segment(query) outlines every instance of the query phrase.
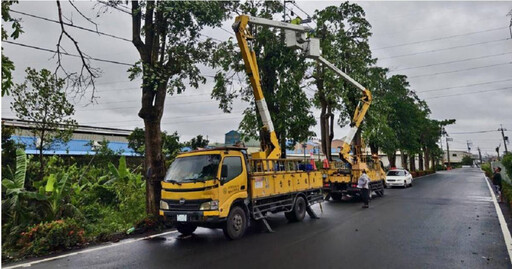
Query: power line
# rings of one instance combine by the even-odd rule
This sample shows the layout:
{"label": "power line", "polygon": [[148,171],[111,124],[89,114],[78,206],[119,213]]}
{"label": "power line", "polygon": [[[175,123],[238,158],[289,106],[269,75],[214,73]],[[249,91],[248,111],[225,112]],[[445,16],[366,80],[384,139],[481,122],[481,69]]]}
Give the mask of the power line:
{"label": "power line", "polygon": [[[120,6],[125,7],[120,4],[119,5],[111,4],[107,2],[103,1],[99,0],[101,1],[98,1],[98,2],[107,6],[115,9],[122,12],[127,14],[131,15],[133,14],[129,11],[125,10],[119,7],[122,7]],[[125,8],[130,8],[128,7],[127,7]]]}
{"label": "power line", "polygon": [[[110,37],[121,40],[126,41],[131,43],[132,41],[129,39],[121,37],[91,29],[83,27],[68,23],[64,22],[63,23],[64,25],[87,31],[98,34]],[[10,10],[11,12],[16,13],[27,16],[43,20],[60,24],[60,22],[59,21],[46,18],[31,14],[23,12],[12,10]]]}
{"label": "power line", "polygon": [[[172,125],[180,124],[184,124],[202,122],[212,122],[228,120],[241,119],[239,118],[244,116],[242,115],[240,115],[238,116],[226,118],[212,119],[200,120],[194,121],[186,120],[188,121],[174,122],[161,122],[162,126],[164,124],[174,124]],[[128,125],[112,125],[108,127],[119,127],[126,126]]]}
{"label": "power line", "polygon": [[[2,41],[5,43],[35,49],[48,52],[57,53],[57,51],[44,48],[15,42],[9,41]],[[128,66],[133,66],[133,64],[124,63],[116,61],[103,59],[91,57],[86,57],[86,59],[103,62],[121,65]],[[72,54],[64,52],[60,52],[60,54],[69,56],[74,57],[81,58],[81,56],[80,55]]]}
{"label": "power line", "polygon": [[220,29],[228,33],[229,34],[234,36],[235,34],[233,32],[229,31],[222,27],[219,27]]}
{"label": "power line", "polygon": [[512,90],[512,87],[507,87],[505,88],[493,89],[491,90],[477,91],[465,93],[454,94],[450,95],[446,95],[433,97],[425,98],[425,100],[432,99],[444,98],[445,97],[458,96],[471,94],[475,94],[489,92],[495,91]]}
{"label": "power line", "polygon": [[371,50],[378,50],[391,48],[405,46],[415,44],[420,44],[425,42],[429,42],[441,40],[450,39],[456,37],[471,35],[480,33],[484,33],[498,30],[507,29],[507,27],[498,27],[500,28],[495,28],[479,31],[462,34],[453,35],[449,36],[431,39],[406,43],[399,44],[390,46],[377,48]]}
{"label": "power line", "polygon": [[431,64],[419,66],[404,68],[391,70],[391,72],[414,69],[428,67],[439,65],[455,63],[468,61],[473,60],[481,59],[499,56],[510,54],[512,54],[512,52],[505,52],[507,53],[502,53],[484,56],[479,57],[469,58],[458,60],[451,61],[433,64]]}
{"label": "power line", "polygon": [[455,134],[473,134],[482,133],[497,132],[496,130],[485,130],[483,131],[474,131],[462,132],[458,132],[450,133],[450,135]]}
{"label": "power line", "polygon": [[506,62],[508,63],[503,63],[490,65],[477,67],[472,68],[462,69],[444,72],[439,72],[430,74],[426,74],[413,76],[407,77],[410,78],[416,78],[420,77],[433,76],[437,75],[454,73],[471,70],[473,70],[491,67],[506,65],[511,64],[512,62]]}
{"label": "power line", "polygon": [[484,82],[480,83],[470,84],[459,86],[449,87],[434,89],[422,91],[415,91],[418,93],[430,92],[446,90],[448,89],[463,88],[475,86],[480,85],[485,85],[497,83],[501,82],[512,81],[512,79],[507,79],[503,80],[497,81]]}
{"label": "power line", "polygon": [[506,39],[501,39],[476,43],[464,45],[456,46],[445,48],[438,49],[425,51],[418,52],[399,55],[390,56],[390,57],[379,58],[379,60],[390,59],[404,57],[417,55],[422,54],[448,50],[462,48],[480,45],[505,41],[512,39],[510,38],[504,38]]}
{"label": "power line", "polygon": [[[79,110],[77,111],[83,112],[94,111],[113,110],[133,109],[137,109],[135,107],[131,106],[123,107],[107,108],[91,109]],[[217,101],[213,99],[209,99],[211,100],[200,101],[188,102],[172,104],[171,103],[167,103],[164,105],[170,105],[174,106],[183,105],[194,104],[203,103],[207,103],[215,101]],[[133,102],[137,102],[140,100],[136,100]]]}
{"label": "power line", "polygon": [[[230,113],[218,113],[214,114],[210,113],[205,113],[207,114],[199,114],[184,116],[172,117],[172,119],[191,118],[195,118],[193,117],[199,118],[211,116],[216,116],[230,114]],[[103,123],[109,123],[128,122],[132,122],[141,118],[136,118],[136,119],[117,121],[110,121],[100,122],[96,121],[92,122],[83,122],[80,124],[84,124]],[[241,110],[237,111],[231,111],[231,113],[238,113],[242,112],[245,110]]]}

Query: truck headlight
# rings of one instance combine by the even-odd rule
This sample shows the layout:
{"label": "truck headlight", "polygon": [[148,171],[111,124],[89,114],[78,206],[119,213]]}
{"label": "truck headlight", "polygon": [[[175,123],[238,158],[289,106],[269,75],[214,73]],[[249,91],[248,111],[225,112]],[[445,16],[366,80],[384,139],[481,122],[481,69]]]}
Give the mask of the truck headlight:
{"label": "truck headlight", "polygon": [[167,202],[160,200],[160,209],[169,210],[169,206]]}
{"label": "truck headlight", "polygon": [[214,200],[212,201],[206,202],[201,204],[200,209],[201,210],[218,210],[219,206],[219,204],[218,200]]}

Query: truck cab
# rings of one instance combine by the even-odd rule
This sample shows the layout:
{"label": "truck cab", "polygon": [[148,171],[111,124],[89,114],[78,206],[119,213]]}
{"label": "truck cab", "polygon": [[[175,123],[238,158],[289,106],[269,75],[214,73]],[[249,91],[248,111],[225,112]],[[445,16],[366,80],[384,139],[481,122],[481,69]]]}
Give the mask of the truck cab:
{"label": "truck cab", "polygon": [[164,216],[166,220],[175,223],[178,230],[183,234],[191,234],[199,226],[214,228],[221,228],[228,216],[233,205],[237,203],[244,205],[248,197],[248,180],[247,157],[243,148],[225,147],[191,152],[180,154],[168,169],[162,185],[160,208],[160,215]]}

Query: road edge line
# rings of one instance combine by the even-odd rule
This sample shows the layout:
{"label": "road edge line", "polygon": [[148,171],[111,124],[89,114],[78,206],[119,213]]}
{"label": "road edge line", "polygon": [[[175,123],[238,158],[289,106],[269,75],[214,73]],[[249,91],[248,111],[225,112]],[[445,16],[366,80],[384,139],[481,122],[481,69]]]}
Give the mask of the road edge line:
{"label": "road edge line", "polygon": [[485,175],[484,179],[489,189],[498,217],[501,228],[509,257],[509,261],[512,265],[512,238],[506,222],[504,216],[498,203],[493,189],[492,189],[490,184],[489,181]]}
{"label": "road edge line", "polygon": [[9,266],[6,267],[2,266],[2,268],[7,269],[26,267],[29,267],[35,264],[61,259],[67,257],[95,251],[113,247],[118,246],[129,244],[143,240],[150,239],[159,236],[177,233],[178,231],[175,230],[162,233],[147,236],[131,240],[122,241],[117,243],[113,243],[98,247],[88,248],[74,252],[69,253],[53,257],[38,260],[26,263]]}

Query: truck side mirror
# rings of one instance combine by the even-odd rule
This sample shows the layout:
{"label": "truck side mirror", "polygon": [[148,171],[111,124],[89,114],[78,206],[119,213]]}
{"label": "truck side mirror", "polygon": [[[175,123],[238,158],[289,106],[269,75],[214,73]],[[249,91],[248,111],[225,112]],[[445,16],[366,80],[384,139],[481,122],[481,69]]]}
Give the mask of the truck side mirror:
{"label": "truck side mirror", "polygon": [[221,170],[221,182],[222,180],[223,179],[224,179],[228,177],[228,169],[227,165],[222,165]]}

